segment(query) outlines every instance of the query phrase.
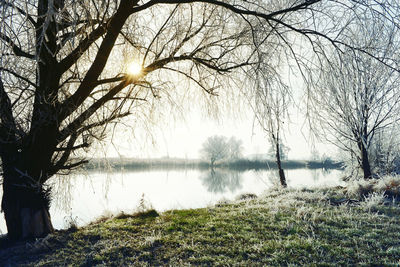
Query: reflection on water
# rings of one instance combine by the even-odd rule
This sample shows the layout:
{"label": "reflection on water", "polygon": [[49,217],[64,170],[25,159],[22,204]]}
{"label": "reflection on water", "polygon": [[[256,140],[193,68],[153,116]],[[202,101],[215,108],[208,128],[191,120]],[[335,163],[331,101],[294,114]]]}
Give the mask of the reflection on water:
{"label": "reflection on water", "polygon": [[233,193],[242,188],[242,176],[240,172],[228,170],[211,169],[207,172],[202,173],[200,177],[202,181],[203,186],[207,189],[208,192],[217,193],[223,193],[228,190]]}
{"label": "reflection on water", "polygon": [[323,178],[324,177],[329,176],[333,170],[331,169],[326,169],[322,168],[324,169],[311,169],[309,170],[311,174],[313,181],[317,183],[319,179]]}
{"label": "reflection on water", "polygon": [[[157,210],[162,211],[173,209],[185,209],[205,207],[216,203],[222,199],[233,199],[242,193],[251,193],[259,195],[267,189],[279,184],[279,179],[275,170],[248,171],[240,172],[226,170],[202,171],[193,169],[185,170],[165,170],[126,172],[92,172],[67,176],[55,177],[49,181],[54,186],[52,204],[50,211],[54,227],[58,229],[67,227],[72,218],[80,227],[105,214],[115,214],[122,211],[128,213],[134,212],[140,204],[142,195],[144,195],[144,200]],[[323,185],[335,186],[340,184],[340,170],[327,171],[321,170],[297,169],[285,171],[288,186],[293,188],[306,187],[313,187]],[[5,233],[6,229],[4,220],[1,215],[0,222],[0,232]]]}
{"label": "reflection on water", "polygon": [[312,178],[314,181],[318,181],[320,177],[321,171],[320,171],[316,169],[312,170],[310,170]]}

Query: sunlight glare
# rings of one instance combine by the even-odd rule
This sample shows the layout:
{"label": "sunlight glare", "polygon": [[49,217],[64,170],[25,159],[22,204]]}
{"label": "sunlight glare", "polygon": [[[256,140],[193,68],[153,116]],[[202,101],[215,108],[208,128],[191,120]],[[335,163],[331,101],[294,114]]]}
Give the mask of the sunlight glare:
{"label": "sunlight glare", "polygon": [[134,61],[130,63],[129,63],[127,67],[127,71],[129,75],[136,76],[138,76],[140,73],[141,75],[142,67],[138,62]]}

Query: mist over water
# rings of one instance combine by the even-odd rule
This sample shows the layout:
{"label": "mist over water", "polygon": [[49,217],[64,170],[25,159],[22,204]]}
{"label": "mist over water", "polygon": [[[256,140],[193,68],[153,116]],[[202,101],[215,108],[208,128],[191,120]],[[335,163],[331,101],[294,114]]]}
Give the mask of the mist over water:
{"label": "mist over water", "polygon": [[[223,169],[208,170],[186,169],[174,170],[119,171],[111,172],[89,172],[85,174],[79,174],[68,176],[55,177],[49,181],[54,187],[53,200],[50,211],[54,227],[58,229],[67,228],[72,220],[79,226],[87,224],[104,215],[117,214],[121,212],[130,213],[137,211],[141,203],[160,211],[175,209],[186,209],[206,207],[217,203],[222,200],[232,200],[244,193],[251,193],[260,195],[269,188],[279,185],[279,180],[276,174],[276,170],[245,171],[241,172]],[[288,186],[292,188],[327,186],[335,186],[341,184],[340,178],[341,170],[309,169],[294,169],[286,171]],[[0,229],[2,233],[6,233],[5,221],[2,215],[0,223]]]}

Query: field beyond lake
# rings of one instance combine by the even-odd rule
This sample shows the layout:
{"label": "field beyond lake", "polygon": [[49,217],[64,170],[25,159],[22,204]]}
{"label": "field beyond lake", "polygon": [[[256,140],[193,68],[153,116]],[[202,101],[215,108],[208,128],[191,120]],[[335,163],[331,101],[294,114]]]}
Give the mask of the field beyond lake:
{"label": "field beyond lake", "polygon": [[43,239],[14,245],[10,248],[3,248],[0,253],[1,266],[129,266],[185,266],[194,265],[217,266],[237,265],[244,266],[286,266],[291,264],[306,265],[400,265],[400,203],[376,192],[363,197],[349,196],[343,187],[330,189],[270,190],[257,198],[248,195],[230,203],[224,202],[207,208],[187,210],[173,210],[160,213],[154,210],[144,210],[133,215],[121,214],[112,218],[106,218],[85,227],[59,231]]}

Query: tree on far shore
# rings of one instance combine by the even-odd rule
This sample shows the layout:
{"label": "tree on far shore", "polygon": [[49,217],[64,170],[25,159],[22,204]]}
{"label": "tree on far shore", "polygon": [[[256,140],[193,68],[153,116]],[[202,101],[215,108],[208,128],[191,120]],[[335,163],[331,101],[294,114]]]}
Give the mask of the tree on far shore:
{"label": "tree on far shore", "polygon": [[216,135],[208,138],[206,140],[203,144],[200,153],[203,158],[209,161],[212,169],[216,162],[222,160],[227,159],[234,160],[239,158],[242,154],[242,141],[232,137],[228,140],[225,136],[220,136]]}
{"label": "tree on far shore", "polygon": [[203,143],[202,148],[200,152],[203,158],[209,160],[211,168],[213,168],[216,161],[218,161],[227,158],[229,150],[228,149],[226,137],[222,136],[211,136]]}

